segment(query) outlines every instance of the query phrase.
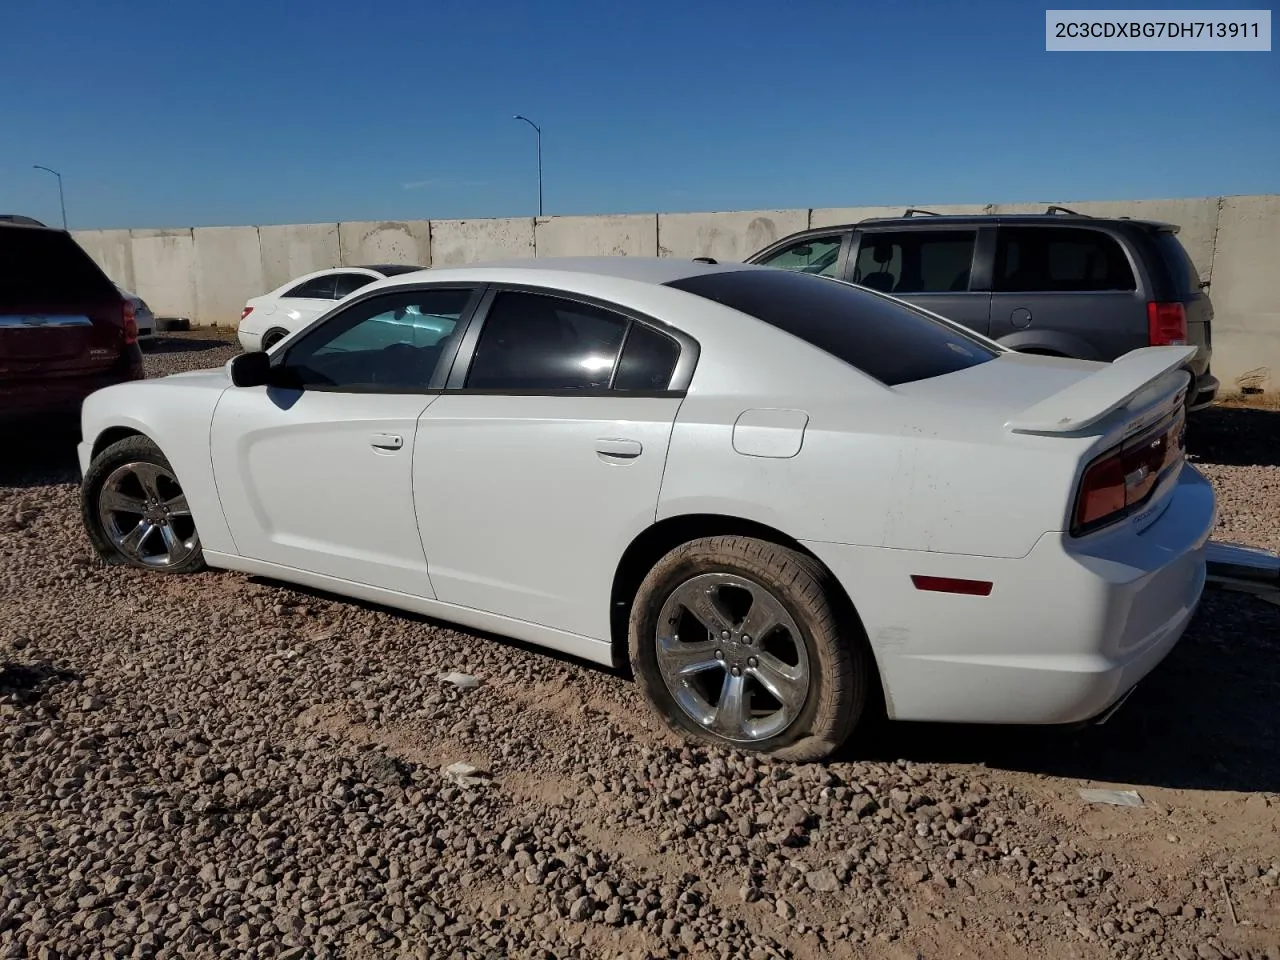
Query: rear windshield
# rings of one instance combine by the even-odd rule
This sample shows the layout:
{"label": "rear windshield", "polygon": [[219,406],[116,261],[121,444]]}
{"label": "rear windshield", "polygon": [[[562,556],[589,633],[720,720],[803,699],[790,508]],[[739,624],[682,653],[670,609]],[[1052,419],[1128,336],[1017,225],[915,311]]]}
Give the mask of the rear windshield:
{"label": "rear windshield", "polygon": [[1182,244],[1173,233],[1161,230],[1156,233],[1156,244],[1167,266],[1172,281],[1177,291],[1184,294],[1198,292],[1200,280],[1196,267]]}
{"label": "rear windshield", "polygon": [[68,234],[58,231],[24,227],[0,227],[0,310],[8,303],[29,304],[43,301],[96,300],[120,299],[113,285],[91,259]]}
{"label": "rear windshield", "polygon": [[711,300],[754,317],[810,343],[881,382],[891,386],[944,375],[988,361],[998,355],[995,350],[967,334],[911,308],[852,285],[817,276],[785,270],[763,269],[709,273],[674,281],[667,285]]}

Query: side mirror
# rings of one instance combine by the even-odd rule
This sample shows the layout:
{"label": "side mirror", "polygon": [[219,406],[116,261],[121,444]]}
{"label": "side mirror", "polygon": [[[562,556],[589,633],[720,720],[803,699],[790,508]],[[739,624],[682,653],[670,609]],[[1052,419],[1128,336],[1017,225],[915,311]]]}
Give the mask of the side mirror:
{"label": "side mirror", "polygon": [[231,380],[235,387],[255,387],[269,384],[272,372],[269,356],[264,350],[239,354],[229,362]]}

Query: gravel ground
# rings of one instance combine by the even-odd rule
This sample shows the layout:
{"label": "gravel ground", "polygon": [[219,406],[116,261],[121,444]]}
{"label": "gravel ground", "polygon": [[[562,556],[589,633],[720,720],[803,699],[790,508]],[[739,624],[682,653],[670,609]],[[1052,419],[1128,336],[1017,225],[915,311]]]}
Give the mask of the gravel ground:
{"label": "gravel ground", "polygon": [[[1280,608],[1253,597],[1213,592],[1177,650],[1107,725],[1080,733],[878,724],[831,764],[777,765],[742,755],[680,746],[657,728],[627,679],[511,642],[226,572],[172,579],[99,566],[80,530],[72,438],[36,433],[6,440],[0,490],[0,957],[746,957],[1071,957],[1280,958],[1280,711],[1274,663]],[[1192,448],[1221,496],[1221,537],[1280,548],[1280,413],[1212,409],[1193,426]],[[201,332],[148,345],[151,373],[218,365],[236,352],[226,335]],[[1137,788],[1141,807],[1087,805],[1076,794],[1081,786]],[[466,691],[439,679],[455,669],[480,678]]]}

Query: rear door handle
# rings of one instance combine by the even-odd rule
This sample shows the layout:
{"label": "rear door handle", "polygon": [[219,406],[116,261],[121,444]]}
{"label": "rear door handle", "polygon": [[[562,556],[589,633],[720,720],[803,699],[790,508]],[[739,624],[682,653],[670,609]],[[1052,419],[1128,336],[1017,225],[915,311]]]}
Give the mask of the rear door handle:
{"label": "rear door handle", "polygon": [[642,452],[642,444],[635,440],[615,438],[598,438],[596,442],[596,451],[602,458],[627,460],[637,458]]}
{"label": "rear door handle", "polygon": [[370,443],[375,449],[392,450],[397,450],[403,447],[403,437],[399,435],[382,433],[376,433],[371,436]]}

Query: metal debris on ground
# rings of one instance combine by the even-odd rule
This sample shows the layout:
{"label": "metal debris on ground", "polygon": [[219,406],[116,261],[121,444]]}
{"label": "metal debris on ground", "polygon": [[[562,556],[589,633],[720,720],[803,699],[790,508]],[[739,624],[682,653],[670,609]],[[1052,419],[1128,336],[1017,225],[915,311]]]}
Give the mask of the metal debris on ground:
{"label": "metal debris on ground", "polygon": [[1123,806],[1143,806],[1143,801],[1138,791],[1130,790],[1087,789],[1081,789],[1077,792],[1081,798],[1090,803],[1098,803]]}

